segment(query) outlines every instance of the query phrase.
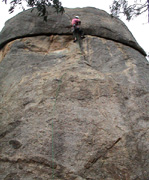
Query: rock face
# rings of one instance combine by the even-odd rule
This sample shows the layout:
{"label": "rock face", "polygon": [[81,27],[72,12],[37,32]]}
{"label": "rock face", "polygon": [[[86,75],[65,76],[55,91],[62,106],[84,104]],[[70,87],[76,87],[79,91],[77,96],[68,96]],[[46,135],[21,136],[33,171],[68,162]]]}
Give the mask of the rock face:
{"label": "rock face", "polygon": [[31,10],[25,11],[25,12],[18,15],[8,21],[7,22],[5,26],[0,35],[0,47],[4,46],[7,43],[15,39],[20,38],[31,36],[40,35],[45,35],[45,34],[49,35],[53,34],[64,35],[68,35],[72,34],[70,26],[72,18],[77,14],[78,15],[79,15],[82,21],[82,24],[85,34],[89,34],[95,36],[97,36],[116,41],[134,48],[141,52],[143,55],[147,55],[144,51],[138,44],[132,35],[122,21],[118,20],[120,19],[113,18],[107,13],[98,9],[89,7],[87,8],[81,8],[69,9],[65,8],[65,13],[61,15],[62,14],[56,14],[54,9],[49,9],[48,13],[49,15],[47,19],[47,23],[43,21],[43,18],[39,18],[37,15],[38,13],[35,9],[31,14]]}
{"label": "rock face", "polygon": [[[149,127],[148,119],[148,91],[149,87],[148,64],[143,54],[145,54],[122,22],[116,19],[111,20],[111,17],[105,12],[92,8],[85,8],[81,9],[66,9],[66,13],[59,19],[60,15],[52,14],[49,16],[47,25],[28,11],[20,14],[7,22],[0,36],[1,49],[0,52],[0,179],[5,180],[50,180],[54,179],[59,180],[147,180],[149,176],[149,143],[148,139],[149,135],[148,131]],[[82,25],[86,33],[86,37],[80,44],[72,42],[72,36],[69,27],[68,17],[72,17],[75,12],[83,18]],[[92,21],[87,22],[89,15],[96,19],[99,17],[99,23],[92,24]],[[50,8],[49,12],[54,13]]]}

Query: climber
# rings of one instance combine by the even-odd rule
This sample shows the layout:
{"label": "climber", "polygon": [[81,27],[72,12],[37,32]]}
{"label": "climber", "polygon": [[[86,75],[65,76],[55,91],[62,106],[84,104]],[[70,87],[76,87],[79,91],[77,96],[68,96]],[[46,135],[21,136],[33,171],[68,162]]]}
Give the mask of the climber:
{"label": "climber", "polygon": [[81,24],[81,19],[80,21],[79,16],[75,16],[74,20],[73,18],[72,20],[72,24],[71,22],[72,26],[72,29],[74,38],[74,42],[78,41],[77,40],[77,36],[80,35],[82,40],[84,38],[85,38],[83,30],[80,28]]}

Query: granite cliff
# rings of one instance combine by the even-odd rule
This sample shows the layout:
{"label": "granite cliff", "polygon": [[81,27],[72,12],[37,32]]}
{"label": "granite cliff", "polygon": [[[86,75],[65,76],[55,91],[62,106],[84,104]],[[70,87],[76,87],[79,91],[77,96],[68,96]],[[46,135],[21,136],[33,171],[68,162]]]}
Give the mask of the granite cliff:
{"label": "granite cliff", "polygon": [[[145,58],[145,53],[128,29],[120,20],[113,18],[105,12],[95,8],[87,8],[67,9],[63,15],[58,15],[50,8],[47,23],[43,22],[41,17],[37,17],[36,9],[31,13],[29,10],[19,14],[7,22],[0,34],[0,179],[5,180],[50,180],[54,179],[59,180],[147,180],[149,176],[149,140],[148,96],[149,82],[148,63]],[[73,43],[70,25],[71,20],[76,14],[80,16],[83,29],[87,37],[82,40],[81,44]]]}

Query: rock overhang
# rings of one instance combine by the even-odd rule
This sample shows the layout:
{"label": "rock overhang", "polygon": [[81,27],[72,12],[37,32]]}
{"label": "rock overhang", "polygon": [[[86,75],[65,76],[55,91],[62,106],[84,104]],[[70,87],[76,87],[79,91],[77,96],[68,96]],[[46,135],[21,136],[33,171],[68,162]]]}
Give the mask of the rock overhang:
{"label": "rock overhang", "polygon": [[131,47],[135,49],[145,56],[147,56],[145,52],[139,45],[131,33],[123,22],[118,19],[111,16],[106,12],[102,10],[96,8],[90,7],[83,8],[65,8],[65,12],[62,14],[57,14],[53,8],[48,8],[48,15],[47,22],[44,22],[42,17],[39,17],[36,8],[31,13],[30,9],[22,12],[12,18],[6,22],[5,26],[2,30],[0,34],[0,49],[6,44],[11,41],[20,38],[33,36],[44,35],[50,35],[54,34],[65,35],[72,35],[71,26],[71,21],[74,16],[77,15],[79,16],[82,22],[82,27],[86,35],[90,35],[112,40],[126,45]]}

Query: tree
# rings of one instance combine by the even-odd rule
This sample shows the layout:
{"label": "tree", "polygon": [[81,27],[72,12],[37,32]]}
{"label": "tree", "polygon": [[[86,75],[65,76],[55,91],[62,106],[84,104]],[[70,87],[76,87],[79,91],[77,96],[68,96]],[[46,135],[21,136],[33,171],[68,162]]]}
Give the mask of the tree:
{"label": "tree", "polygon": [[113,2],[111,6],[110,7],[111,12],[112,16],[119,17],[120,14],[124,14],[126,17],[126,18],[128,21],[135,17],[140,15],[147,11],[148,11],[148,23],[149,21],[149,0],[147,0],[143,2],[141,1],[143,0],[134,0],[134,3],[131,5],[128,4],[128,0],[113,0]]}
{"label": "tree", "polygon": [[[23,8],[21,9],[25,9],[23,7],[23,3],[26,3],[27,6],[32,8],[35,7],[36,7],[38,11],[38,15],[43,17],[46,22],[47,20],[48,13],[47,11],[47,7],[51,6],[54,7],[57,13],[61,12],[62,14],[64,11],[64,9],[61,2],[58,0],[11,0],[10,2],[10,6],[9,11],[10,13],[14,12],[14,11],[17,6],[21,6]],[[1,0],[4,2],[7,4],[7,0]]]}
{"label": "tree", "polygon": [[[114,16],[119,17],[120,14],[124,14],[125,15],[127,20],[129,21],[130,20],[134,17],[138,16],[143,13],[147,11],[148,11],[148,23],[149,21],[149,0],[134,0],[134,3],[131,5],[128,4],[128,0],[113,0],[113,2],[111,6],[110,5],[111,15]],[[10,3],[10,7],[9,12],[11,13],[15,10],[16,6],[21,6],[23,9],[23,3],[25,2],[29,8],[30,6],[31,8],[36,7],[39,13],[39,16],[43,16],[45,21],[46,19],[47,21],[47,15],[48,15],[47,11],[47,7],[51,6],[54,7],[57,13],[61,12],[62,14],[64,11],[64,9],[61,2],[58,0],[11,0]],[[2,0],[3,2],[7,3],[7,0]]]}

